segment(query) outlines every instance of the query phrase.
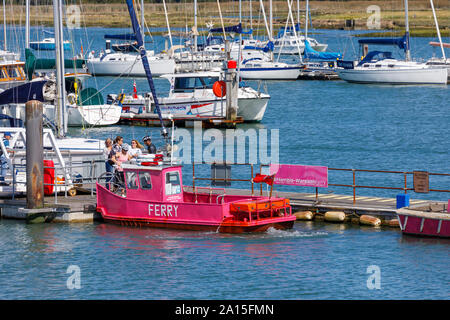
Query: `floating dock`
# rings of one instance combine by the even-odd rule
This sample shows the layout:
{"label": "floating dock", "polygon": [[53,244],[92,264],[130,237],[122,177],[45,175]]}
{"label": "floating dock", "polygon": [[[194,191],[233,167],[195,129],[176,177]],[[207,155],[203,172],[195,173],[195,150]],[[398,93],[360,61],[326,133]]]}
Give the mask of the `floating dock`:
{"label": "floating dock", "polygon": [[[299,220],[327,221],[337,223],[349,223],[365,225],[398,227],[397,216],[396,199],[375,197],[358,196],[354,205],[353,196],[349,195],[282,192],[274,192],[273,197],[285,197],[290,199],[290,203]],[[0,200],[1,217],[7,219],[14,219],[25,220],[29,222],[36,222],[91,223],[96,220],[102,220],[101,215],[96,212],[96,197],[89,194],[84,194],[66,197],[58,195],[55,202],[55,196],[45,197],[45,207],[41,209],[25,209],[26,205],[25,197],[12,200]],[[446,202],[426,200],[411,200],[409,205],[434,206],[438,206],[448,210]],[[226,194],[251,195],[251,190],[237,189],[226,189]],[[192,191],[192,187],[186,186],[183,190]],[[258,189],[254,194],[260,194]]]}
{"label": "floating dock", "polygon": [[[226,128],[235,126],[237,124],[245,122],[242,117],[237,117],[236,120],[228,120],[224,117],[209,117],[193,115],[174,115],[172,120],[166,117],[163,117],[163,121],[165,126],[171,126],[171,121],[173,120],[175,125],[179,127],[194,127],[194,122],[201,122],[204,128],[217,127],[226,127]],[[160,121],[158,115],[154,113],[148,113],[144,112],[139,114],[126,113],[122,113],[119,124],[123,124],[139,126],[161,126]]]}

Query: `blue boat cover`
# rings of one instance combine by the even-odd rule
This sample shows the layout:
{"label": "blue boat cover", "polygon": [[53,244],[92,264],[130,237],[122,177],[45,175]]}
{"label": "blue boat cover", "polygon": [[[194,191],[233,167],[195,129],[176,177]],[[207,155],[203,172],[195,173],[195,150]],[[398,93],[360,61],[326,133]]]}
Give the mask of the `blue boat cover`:
{"label": "blue boat cover", "polygon": [[408,46],[408,34],[405,34],[403,37],[399,38],[378,38],[362,39],[358,40],[358,43],[363,44],[368,44],[387,45],[393,45],[397,46],[401,49],[407,50]]}
{"label": "blue boat cover", "polygon": [[132,40],[136,41],[136,36],[133,34],[126,34],[110,35],[106,34],[105,36],[104,34],[104,39],[122,40]]}
{"label": "blue boat cover", "polygon": [[274,49],[274,45],[272,41],[268,41],[267,45],[264,47],[246,46],[242,49],[247,50],[262,50],[263,52],[267,52],[275,50]]}
{"label": "blue boat cover", "polygon": [[392,52],[378,51],[371,51],[358,63],[358,67],[359,66],[367,62],[373,61],[374,60],[378,61],[386,59],[391,59],[392,57]]}
{"label": "blue boat cover", "polygon": [[44,102],[43,91],[43,87],[48,80],[42,80],[40,81],[36,81],[28,82],[6,90],[0,93],[0,105],[4,105],[14,103],[25,103],[31,100],[36,100]]}
{"label": "blue boat cover", "polygon": [[214,28],[209,30],[210,33],[221,32],[225,32],[229,33],[232,32],[240,34],[252,34],[252,31],[254,30],[250,29],[249,31],[243,31],[241,22],[238,25],[225,27],[226,28],[219,27],[221,28]]}
{"label": "blue boat cover", "polygon": [[310,59],[331,60],[341,59],[342,58],[342,54],[338,52],[319,52],[315,50],[310,46],[309,41],[305,40],[304,44],[305,44],[304,54],[305,58]]}

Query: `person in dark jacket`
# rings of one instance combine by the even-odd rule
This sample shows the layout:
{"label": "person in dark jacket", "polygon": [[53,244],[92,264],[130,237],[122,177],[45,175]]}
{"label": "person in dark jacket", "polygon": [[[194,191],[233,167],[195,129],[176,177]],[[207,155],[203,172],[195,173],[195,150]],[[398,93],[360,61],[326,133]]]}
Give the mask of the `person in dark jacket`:
{"label": "person in dark jacket", "polygon": [[143,139],[143,141],[147,150],[149,154],[156,154],[157,150],[156,151],[156,147],[152,142],[151,138],[149,136],[145,136]]}

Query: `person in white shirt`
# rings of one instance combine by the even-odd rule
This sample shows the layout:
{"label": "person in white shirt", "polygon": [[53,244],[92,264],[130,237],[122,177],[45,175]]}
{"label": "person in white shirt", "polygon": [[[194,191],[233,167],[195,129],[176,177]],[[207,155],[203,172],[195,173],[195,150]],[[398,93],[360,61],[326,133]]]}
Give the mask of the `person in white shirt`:
{"label": "person in white shirt", "polygon": [[141,150],[143,147],[138,141],[133,139],[131,142],[131,147],[129,151],[127,152],[131,155],[132,159],[135,159],[142,155],[142,150]]}

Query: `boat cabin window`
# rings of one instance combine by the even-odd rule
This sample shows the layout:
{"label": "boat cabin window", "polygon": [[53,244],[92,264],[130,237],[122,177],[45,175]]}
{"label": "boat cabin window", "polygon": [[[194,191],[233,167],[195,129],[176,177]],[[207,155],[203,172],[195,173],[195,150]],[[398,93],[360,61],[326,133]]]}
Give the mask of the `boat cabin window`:
{"label": "boat cabin window", "polygon": [[145,171],[140,171],[139,174],[140,185],[141,189],[146,190],[150,190],[152,187],[151,181],[151,177],[150,173]]}
{"label": "boat cabin window", "polygon": [[6,79],[10,78],[9,77],[7,72],[5,68],[2,68],[1,71],[1,78]]}
{"label": "boat cabin window", "polygon": [[175,79],[174,92],[191,92],[195,89],[212,89],[213,84],[220,79],[217,77],[181,77]]}
{"label": "boat cabin window", "polygon": [[166,195],[173,195],[181,193],[181,187],[179,174],[178,170],[173,172],[167,172],[166,174],[165,191]]}
{"label": "boat cabin window", "polygon": [[138,189],[138,177],[137,172],[133,171],[126,171],[126,175],[127,187],[129,189]]}

